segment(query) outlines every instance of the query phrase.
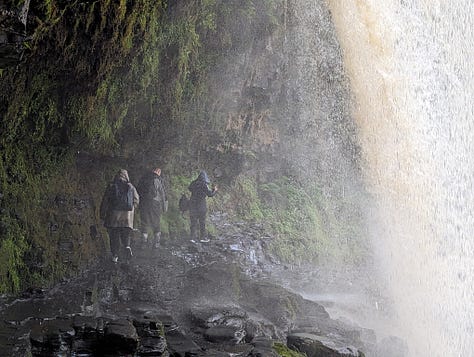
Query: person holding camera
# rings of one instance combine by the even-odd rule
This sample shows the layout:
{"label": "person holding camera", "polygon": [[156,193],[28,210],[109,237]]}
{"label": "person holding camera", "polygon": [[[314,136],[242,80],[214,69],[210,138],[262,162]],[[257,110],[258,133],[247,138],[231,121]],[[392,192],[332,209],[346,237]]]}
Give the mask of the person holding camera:
{"label": "person holding camera", "polygon": [[193,241],[198,238],[196,234],[197,228],[199,224],[199,239],[203,242],[208,242],[209,240],[206,234],[206,222],[207,208],[206,197],[213,197],[217,192],[217,186],[213,186],[212,190],[209,187],[210,181],[206,171],[201,171],[196,179],[192,182],[188,188],[191,193],[191,196],[189,202],[190,230],[191,240]]}

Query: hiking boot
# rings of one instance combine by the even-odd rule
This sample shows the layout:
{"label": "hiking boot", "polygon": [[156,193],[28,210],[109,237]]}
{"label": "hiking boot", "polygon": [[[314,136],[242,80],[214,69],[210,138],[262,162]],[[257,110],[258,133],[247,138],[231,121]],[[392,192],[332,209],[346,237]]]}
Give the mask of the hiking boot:
{"label": "hiking boot", "polygon": [[125,249],[126,255],[129,260],[133,255],[132,251],[130,246],[127,246]]}

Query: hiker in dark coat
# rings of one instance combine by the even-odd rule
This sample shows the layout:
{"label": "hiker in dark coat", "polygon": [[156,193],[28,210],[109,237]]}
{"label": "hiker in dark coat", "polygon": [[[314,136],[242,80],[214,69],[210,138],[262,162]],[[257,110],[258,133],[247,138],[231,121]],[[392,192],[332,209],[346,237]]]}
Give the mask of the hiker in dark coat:
{"label": "hiker in dark coat", "polygon": [[160,240],[161,236],[160,221],[162,213],[167,211],[167,198],[164,183],[161,174],[161,169],[157,167],[145,174],[141,179],[138,185],[138,190],[141,200],[140,209],[141,227],[144,243],[148,243],[149,234],[155,248],[159,247]]}
{"label": "hiker in dark coat", "polygon": [[197,239],[196,232],[197,227],[199,223],[199,238],[203,241],[208,241],[206,234],[206,220],[207,208],[206,197],[213,197],[217,192],[217,188],[215,185],[211,190],[208,186],[210,183],[209,177],[205,171],[201,171],[197,179],[192,182],[188,188],[191,194],[189,205],[191,240]]}
{"label": "hiker in dark coat", "polygon": [[[130,245],[131,235],[133,228],[135,210],[139,203],[139,196],[136,189],[130,182],[127,170],[120,169],[114,178],[113,182],[109,184],[103,196],[100,207],[100,218],[104,221],[104,225],[107,229],[110,241],[110,245],[113,261],[118,262],[121,245],[125,248],[125,253],[128,258],[132,256],[132,251]],[[132,196],[131,210],[126,210],[117,207],[116,194],[118,188],[123,188],[127,193],[130,188]]]}

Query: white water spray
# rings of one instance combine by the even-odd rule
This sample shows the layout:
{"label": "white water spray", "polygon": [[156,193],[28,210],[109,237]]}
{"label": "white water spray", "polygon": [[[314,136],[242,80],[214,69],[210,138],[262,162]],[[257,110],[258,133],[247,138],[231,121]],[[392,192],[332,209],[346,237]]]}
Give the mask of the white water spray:
{"label": "white water spray", "polygon": [[357,121],[365,163],[365,173],[377,203],[377,224],[373,231],[380,275],[394,300],[402,337],[408,342],[411,356],[471,356],[474,344],[474,118],[472,99],[474,92],[474,83],[472,66],[474,53],[474,9],[471,0],[444,1],[440,0],[328,0],[344,54],[345,65],[355,97],[354,116]]}

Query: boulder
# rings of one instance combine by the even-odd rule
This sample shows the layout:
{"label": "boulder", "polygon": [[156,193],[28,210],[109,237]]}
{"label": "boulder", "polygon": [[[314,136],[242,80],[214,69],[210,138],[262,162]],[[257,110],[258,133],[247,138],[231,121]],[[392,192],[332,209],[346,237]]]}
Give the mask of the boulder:
{"label": "boulder", "polygon": [[176,357],[183,356],[195,355],[200,354],[202,350],[195,342],[185,335],[179,331],[175,329],[176,330],[166,331],[165,333],[166,339],[168,346],[168,350],[170,354]]}
{"label": "boulder", "polygon": [[263,337],[258,337],[253,340],[251,344],[253,345],[253,350],[249,353],[248,357],[278,357],[279,355],[275,350],[273,347],[275,343],[271,340],[267,338]]}
{"label": "boulder", "polygon": [[164,355],[167,349],[167,345],[166,340],[164,334],[164,327],[162,323],[156,318],[151,319],[145,316],[140,319],[134,319],[133,323],[136,329],[139,336],[140,344],[139,342],[138,353],[141,356],[159,356]]}
{"label": "boulder", "polygon": [[324,307],[314,302],[309,301],[277,284],[267,281],[263,281],[241,280],[241,301],[245,301],[245,308],[257,311],[279,329],[285,331],[293,327],[297,319],[302,316],[311,316],[313,327],[316,322],[320,322],[329,320],[329,315]]}
{"label": "boulder", "polygon": [[72,349],[75,354],[80,355],[94,354],[93,353],[96,347],[99,334],[98,329],[99,331],[100,321],[94,317],[88,316],[76,315],[73,319],[73,327],[75,331],[75,338],[73,342]]}
{"label": "boulder", "polygon": [[203,350],[190,338],[178,330],[178,326],[171,316],[167,315],[155,315],[161,322],[163,326],[167,345],[167,349],[170,355],[177,357],[181,356],[198,355],[202,354]]}
{"label": "boulder", "polygon": [[126,319],[119,319],[107,323],[104,330],[104,335],[101,348],[107,353],[136,353],[138,346],[138,334],[132,322]]}
{"label": "boulder", "polygon": [[287,345],[289,348],[305,354],[309,357],[364,357],[364,354],[356,348],[352,346],[347,346],[323,336],[320,336],[307,333],[295,333],[287,336]]}
{"label": "boulder", "polygon": [[146,337],[140,338],[140,344],[138,348],[138,356],[161,356],[166,354],[167,348],[167,344],[165,338],[160,336],[161,337]]}
{"label": "boulder", "polygon": [[234,326],[214,326],[207,329],[204,333],[204,337],[209,341],[215,343],[229,343],[238,344],[244,339],[245,335],[245,330]]}
{"label": "boulder", "polygon": [[30,333],[30,338],[33,354],[37,353],[41,355],[48,352],[52,353],[60,351],[70,350],[75,333],[71,320],[67,318],[60,318],[56,319],[43,321],[37,321],[32,327]]}
{"label": "boulder", "polygon": [[246,322],[245,329],[245,342],[253,342],[256,337],[264,337],[270,339],[278,339],[279,334],[276,328],[273,324],[263,319],[251,318]]}
{"label": "boulder", "polygon": [[189,310],[189,317],[194,326],[204,328],[208,328],[219,325],[232,326],[242,328],[245,324],[248,317],[247,312],[240,308],[231,306],[214,307],[204,306],[196,306]]}
{"label": "boulder", "polygon": [[87,339],[96,339],[97,337],[99,322],[96,318],[89,316],[76,315],[74,316],[72,325],[75,330],[76,338]]}

